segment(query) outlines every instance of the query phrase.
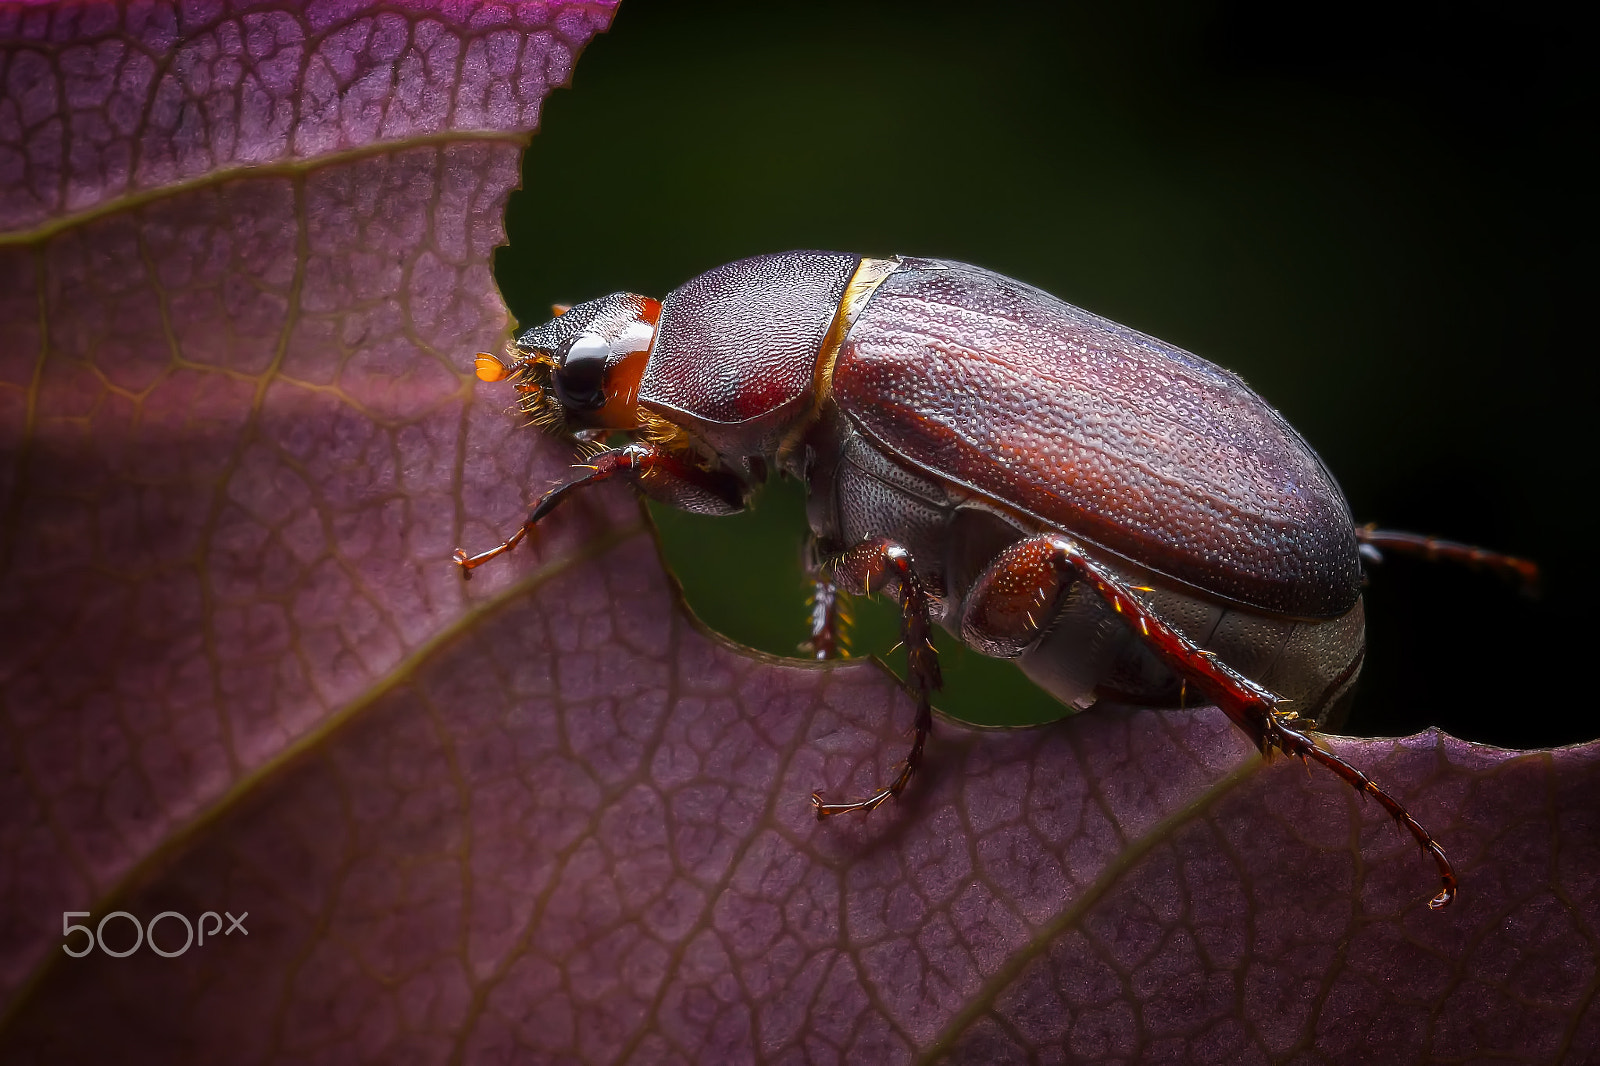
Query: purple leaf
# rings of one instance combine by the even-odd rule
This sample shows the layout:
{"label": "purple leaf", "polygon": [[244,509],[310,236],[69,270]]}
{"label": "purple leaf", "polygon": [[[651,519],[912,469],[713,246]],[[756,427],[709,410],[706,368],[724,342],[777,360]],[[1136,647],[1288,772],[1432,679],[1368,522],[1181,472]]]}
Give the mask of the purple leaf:
{"label": "purple leaf", "polygon": [[[868,818],[817,824],[806,798],[878,782],[903,749],[910,704],[874,664],[776,663],[706,635],[685,614],[625,491],[593,491],[465,586],[446,560],[510,530],[522,506],[572,462],[563,446],[517,427],[503,389],[470,379],[471,353],[494,348],[507,326],[488,268],[522,142],[548,89],[610,16],[609,4],[0,5],[0,972],[9,1004],[0,1060],[268,1062],[1583,1059],[1599,1045],[1600,758],[1596,746],[1515,754],[1429,734],[1403,741],[1329,741],[1405,801],[1451,852],[1463,877],[1457,905],[1428,913],[1433,869],[1375,808],[1334,778],[1290,763],[1264,764],[1219,713],[1101,710],[1049,729],[989,734],[941,722],[930,766],[905,800]],[[113,959],[99,948],[79,959],[60,914],[249,914],[171,959],[146,946]],[[105,947],[134,942],[131,923],[116,916],[102,926]],[[183,942],[169,917],[155,934],[165,951]]]}

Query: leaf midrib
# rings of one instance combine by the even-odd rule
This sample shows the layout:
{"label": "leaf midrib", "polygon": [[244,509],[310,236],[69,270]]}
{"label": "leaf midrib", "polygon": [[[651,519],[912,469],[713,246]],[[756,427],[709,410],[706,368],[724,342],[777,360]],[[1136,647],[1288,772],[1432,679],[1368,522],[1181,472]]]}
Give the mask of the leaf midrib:
{"label": "leaf midrib", "polygon": [[33,227],[0,232],[0,248],[41,243],[77,227],[200,189],[219,187],[243,178],[299,177],[330,167],[418,147],[443,146],[459,142],[504,143],[526,149],[531,143],[532,131],[447,131],[413,135],[301,159],[292,159],[266,164],[225,167],[199,176],[156,187],[121,194],[87,208],[54,216]]}
{"label": "leaf midrib", "polygon": [[1137,837],[1127,841],[1087,887],[1069,905],[1049,921],[1037,927],[1034,935],[1020,948],[1009,956],[983,983],[933,1040],[921,1049],[913,1061],[920,1064],[937,1062],[950,1052],[962,1035],[990,1011],[1001,993],[1015,983],[1026,967],[1054,944],[1066,932],[1076,927],[1091,909],[1109,895],[1118,882],[1159,845],[1170,841],[1177,830],[1195,820],[1235,789],[1260,772],[1266,760],[1248,754],[1232,770]]}

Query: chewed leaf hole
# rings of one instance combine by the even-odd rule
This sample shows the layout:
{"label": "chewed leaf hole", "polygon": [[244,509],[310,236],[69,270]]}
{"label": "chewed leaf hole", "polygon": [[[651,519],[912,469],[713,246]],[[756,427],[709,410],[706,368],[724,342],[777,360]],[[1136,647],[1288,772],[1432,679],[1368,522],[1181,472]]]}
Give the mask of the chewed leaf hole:
{"label": "chewed leaf hole", "polygon": [[[802,562],[807,529],[804,486],[789,480],[774,480],[758,492],[752,509],[729,517],[694,516],[659,505],[650,506],[668,567],[681,584],[687,604],[706,625],[734,642],[771,654],[793,658],[805,657],[798,647],[806,638],[810,585]],[[1026,726],[1057,720],[1071,712],[1030,682],[1012,663],[978,655],[941,630],[935,636],[946,685],[933,702],[940,711],[972,724],[996,726]],[[898,610],[892,602],[878,597],[855,597],[849,647],[853,656],[878,656],[903,678],[905,657],[898,649]]]}

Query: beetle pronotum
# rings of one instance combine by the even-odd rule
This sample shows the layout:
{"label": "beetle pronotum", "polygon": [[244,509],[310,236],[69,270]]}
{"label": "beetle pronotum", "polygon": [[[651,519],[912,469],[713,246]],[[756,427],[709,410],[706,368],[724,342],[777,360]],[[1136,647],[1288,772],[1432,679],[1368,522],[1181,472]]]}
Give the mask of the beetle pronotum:
{"label": "beetle pronotum", "polygon": [[1365,651],[1361,564],[1389,548],[1491,568],[1534,584],[1532,563],[1449,542],[1355,525],[1337,483],[1302,437],[1237,377],[1183,350],[1071,306],[1040,290],[976,267],[940,260],[799,251],[741,259],[692,279],[660,301],[622,292],[572,307],[515,337],[508,362],[480,354],[478,377],[512,382],[534,422],[556,433],[621,434],[626,441],[590,456],[579,475],[544,494],[512,537],[480,555],[454,554],[463,574],[515,546],[573,490],[621,476],[652,499],[699,514],[735,513],[773,469],[807,483],[816,590],[810,647],[820,658],[836,654],[840,590],[895,597],[917,710],[912,746],[895,779],[866,799],[837,803],[812,794],[817,817],[872,809],[904,789],[919,765],[932,724],[930,697],[941,685],[931,628],[936,621],[982,654],[1011,659],[1058,700],[1082,709],[1101,699],[1172,706],[1192,684],[1216,703],[1259,747],[1320,763],[1375,799],[1435,860],[1442,883],[1431,908],[1453,900],[1457,878],[1441,847],[1398,801],[1311,738],[1353,689]]}

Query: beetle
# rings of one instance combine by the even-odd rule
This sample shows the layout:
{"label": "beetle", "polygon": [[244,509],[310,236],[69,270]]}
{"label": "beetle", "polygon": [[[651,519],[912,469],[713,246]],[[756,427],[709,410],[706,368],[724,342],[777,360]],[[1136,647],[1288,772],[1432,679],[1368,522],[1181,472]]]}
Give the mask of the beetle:
{"label": "beetle", "polygon": [[571,307],[514,337],[505,358],[479,354],[477,377],[513,383],[532,422],[560,435],[621,440],[588,456],[579,474],[545,493],[509,539],[480,554],[454,553],[463,575],[514,547],[575,490],[623,477],[649,498],[695,513],[739,512],[772,470],[806,482],[814,595],[809,648],[821,659],[839,653],[840,593],[891,595],[898,603],[916,716],[910,750],[892,781],[867,798],[843,803],[811,795],[818,818],[872,809],[904,790],[921,761],[932,726],[931,698],[941,681],[931,628],[937,623],[983,655],[1010,659],[1059,701],[1081,710],[1102,699],[1153,706],[1176,706],[1193,686],[1217,704],[1261,749],[1320,763],[1375,800],[1435,860],[1442,885],[1429,907],[1449,905],[1458,883],[1444,850],[1404,808],[1358,769],[1314,743],[1314,731],[1339,717],[1364,659],[1363,566],[1391,548],[1498,570],[1533,584],[1538,570],[1529,562],[1446,541],[1355,525],[1337,482],[1305,440],[1238,377],[1195,355],[980,267],[936,259],[796,251],[743,258],[693,278],[661,300],[620,292]]}

